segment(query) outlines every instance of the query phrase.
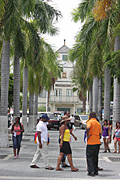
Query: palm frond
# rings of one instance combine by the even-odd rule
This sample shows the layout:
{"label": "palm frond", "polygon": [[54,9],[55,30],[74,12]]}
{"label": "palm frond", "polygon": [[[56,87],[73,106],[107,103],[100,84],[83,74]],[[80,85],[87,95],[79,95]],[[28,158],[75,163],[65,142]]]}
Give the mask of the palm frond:
{"label": "palm frond", "polygon": [[82,23],[83,21],[84,23],[84,21],[89,13],[90,13],[94,6],[94,4],[96,0],[84,0],[83,2],[79,4],[79,6],[75,9],[74,9],[72,14],[73,16],[73,20],[76,22],[78,22],[80,19]]}

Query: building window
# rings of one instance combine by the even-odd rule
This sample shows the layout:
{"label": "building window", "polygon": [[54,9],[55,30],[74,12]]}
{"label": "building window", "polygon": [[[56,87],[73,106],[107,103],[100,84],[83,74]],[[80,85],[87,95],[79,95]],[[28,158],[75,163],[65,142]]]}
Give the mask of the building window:
{"label": "building window", "polygon": [[73,92],[72,89],[67,89],[66,92],[66,96],[68,97],[72,97],[73,96]]}
{"label": "building window", "polygon": [[68,60],[68,56],[66,55],[62,55],[62,59],[63,61],[67,61]]}
{"label": "building window", "polygon": [[55,96],[62,96],[62,89],[55,89]]}

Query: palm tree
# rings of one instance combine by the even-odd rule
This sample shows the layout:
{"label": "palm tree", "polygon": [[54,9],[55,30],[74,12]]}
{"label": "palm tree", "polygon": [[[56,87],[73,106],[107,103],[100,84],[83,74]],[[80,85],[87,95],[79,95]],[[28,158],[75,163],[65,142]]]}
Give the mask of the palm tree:
{"label": "palm tree", "polygon": [[[113,27],[112,25],[112,30],[113,32],[113,28],[119,25],[120,21],[120,12],[119,14],[120,8],[120,1],[116,0],[117,1],[107,1],[107,9],[106,6],[101,6],[102,7],[101,11],[101,12],[96,13],[96,17],[99,21],[101,17],[103,18],[101,19],[103,19],[108,17],[112,23]],[[115,74],[117,78],[114,79],[114,97],[113,114],[113,123],[114,121],[113,126],[114,126],[113,130],[115,128],[115,124],[116,122],[120,117],[120,103],[119,105],[120,99],[120,89],[119,76],[120,78],[119,72],[117,75],[117,71],[115,72],[114,72],[114,76]],[[114,50],[115,52],[120,50],[120,37],[119,33],[116,33],[115,41],[112,42],[116,42],[114,44]],[[103,17],[102,16],[103,14],[104,13],[100,13],[103,12],[104,12],[105,16],[106,17]],[[105,0],[101,2],[104,4],[105,5]],[[97,11],[97,7],[96,5],[95,11],[97,12],[96,9]],[[117,66],[117,62],[116,62],[114,67]],[[114,71],[115,68],[112,70]],[[115,63],[113,62],[112,62],[113,64]],[[111,63],[111,58],[110,61]],[[109,13],[109,17],[108,16]],[[99,3],[98,4],[99,6]]]}
{"label": "palm tree", "polygon": [[1,67],[1,102],[0,119],[0,147],[7,147],[8,145],[8,119],[7,115],[8,111],[8,94],[9,78],[9,73],[10,57],[10,40],[5,41],[4,39],[3,42],[3,48],[2,52]]}
{"label": "palm tree", "polygon": [[[3,31],[4,37],[4,41],[8,40],[8,43],[10,43],[10,38],[15,32],[19,23],[18,22],[22,16],[31,18],[32,16],[32,19],[36,19],[36,26],[38,23],[39,27],[41,23],[41,27],[39,28],[40,32],[46,33],[44,32],[49,32],[52,34],[56,32],[56,30],[53,26],[52,23],[55,16],[57,19],[60,14],[60,12],[59,12],[49,5],[48,3],[44,2],[36,2],[35,0],[28,3],[27,3],[24,1],[21,0],[17,1],[9,0],[7,1],[3,1],[0,5],[1,10],[3,10],[0,13],[0,21],[1,25],[0,27]],[[4,90],[4,94],[7,93],[6,95],[3,96],[3,92],[3,87],[1,87],[1,98],[2,97],[8,97],[7,92],[6,90],[5,92]],[[6,105],[4,106],[6,109],[7,103],[6,99],[5,101],[2,99],[1,104]],[[19,100],[14,100],[14,103],[18,102],[17,103],[19,108]],[[7,77],[3,76],[2,75],[1,80],[2,82],[6,80],[2,79]],[[8,74],[6,81],[6,83],[8,82],[9,76]],[[17,116],[18,112],[18,109],[17,109],[15,113]],[[8,83],[4,88],[7,90]],[[6,66],[9,66],[9,63],[6,63]],[[18,57],[18,54],[14,56]],[[3,83],[1,83],[1,86],[3,85]],[[5,47],[3,44],[3,48]],[[8,68],[10,67],[6,67],[6,69]],[[43,17],[44,21],[42,19]],[[45,22],[45,23],[42,22],[46,21]],[[3,68],[3,66],[0,67]],[[13,86],[16,87],[16,86],[17,85]],[[19,93],[18,96],[19,98]],[[7,112],[6,115],[7,117]],[[4,102],[3,104],[3,100]],[[7,52],[6,53],[7,55]],[[5,72],[5,69],[4,70]],[[2,74],[2,71],[1,72]]]}
{"label": "palm tree", "polygon": [[25,41],[25,37],[22,31],[21,30],[20,23],[20,19],[18,19],[18,22],[15,22],[18,24],[17,29],[16,29],[12,39],[13,39],[14,55],[14,105],[13,103],[14,107],[14,119],[15,117],[20,115],[20,58],[25,56],[25,51],[24,47],[25,47],[24,43]]}
{"label": "palm tree", "polygon": [[101,123],[102,125],[102,76],[99,80],[98,87],[98,111],[97,116]]}
{"label": "palm tree", "polygon": [[110,91],[111,85],[110,87],[111,83],[111,78],[110,74],[109,67],[106,67],[105,70],[105,78],[104,93],[104,119],[110,119]]}
{"label": "palm tree", "polygon": [[[115,125],[118,120],[120,117],[120,83],[118,79],[119,78],[114,78],[114,99],[113,114],[113,128],[115,128]],[[120,50],[120,36],[119,36],[115,38],[115,42],[114,49],[115,52]]]}
{"label": "palm tree", "polygon": [[[94,7],[94,11],[93,11],[95,19],[98,20],[98,19],[100,20],[102,19],[102,21],[100,22],[100,26],[96,27],[96,29],[98,33],[95,33],[95,27],[94,29],[93,40],[95,36],[95,42],[96,42],[97,40],[98,44],[102,44],[102,46],[100,46],[104,49],[101,49],[105,55],[105,52],[110,52],[110,46],[112,47],[113,42],[113,38],[111,38],[111,33],[112,35],[113,30],[112,30],[115,24],[116,20],[116,15],[119,8],[116,8],[115,11],[109,9],[112,8],[113,8],[111,3],[113,2],[111,1],[106,1],[108,0],[102,1],[93,0],[95,1],[88,1],[86,0],[82,3],[80,3],[78,8],[74,10],[73,15],[74,22],[75,21],[81,20],[82,22],[90,16],[91,12],[93,9]],[[107,112],[107,117],[109,117],[110,108],[109,103],[110,105],[110,100],[106,95],[105,97],[105,102],[107,102],[108,106],[107,104],[108,108],[106,109],[105,110],[105,115]],[[106,83],[109,83],[109,87],[110,85],[110,77],[106,76],[108,77],[108,81],[106,77],[105,80],[105,86],[106,88]],[[100,7],[98,11],[97,6],[99,3],[103,3],[104,5],[105,6],[101,6],[101,13],[100,11]],[[90,33],[88,33],[90,28],[88,28],[87,26],[86,31],[88,35],[88,39],[89,39]],[[116,1],[117,2],[114,7],[116,6],[119,7],[119,3],[120,2]],[[97,67],[96,64],[96,62],[95,62],[91,64],[93,64],[95,68],[94,69]],[[110,97],[110,88],[108,92],[105,92],[105,94],[107,93]],[[92,42],[94,41],[92,41],[91,45],[92,47],[95,43]],[[103,14],[107,15],[104,17],[102,17]],[[105,4],[105,3],[107,4],[107,9]],[[86,41],[86,45],[88,42],[89,41]],[[107,11],[107,12],[104,11],[108,10]],[[105,18],[107,19],[103,20]],[[85,32],[84,35],[86,35]],[[105,50],[105,51],[102,50],[106,49]],[[100,64],[99,62],[98,66]],[[102,13],[103,12],[105,13]],[[106,99],[107,98],[107,101]]]}
{"label": "palm tree", "polygon": [[32,95],[30,91],[29,96],[29,119],[28,128],[28,132],[32,132],[34,128],[34,123],[33,110],[33,102],[34,96],[33,93]]}
{"label": "palm tree", "polygon": [[14,60],[14,99],[13,97],[14,101],[14,118],[20,115],[20,96],[17,94],[20,94],[20,63],[19,56],[15,55]]}
{"label": "palm tree", "polygon": [[28,133],[27,122],[27,102],[28,88],[28,69],[27,65],[24,66],[23,75],[23,93],[22,108],[22,121],[24,125],[25,133],[26,135]]}
{"label": "palm tree", "polygon": [[98,113],[98,85],[99,81],[98,77],[95,77],[93,80],[93,108],[92,108],[94,112]]}
{"label": "palm tree", "polygon": [[[96,41],[94,36],[97,32],[98,26],[99,28],[99,23],[96,23],[93,17],[90,15],[87,19],[80,32],[78,33],[76,41],[76,44],[73,50],[73,55],[76,55],[72,57],[74,58],[74,60],[82,59],[80,60],[79,61],[79,66],[77,63],[77,67],[80,67],[78,72],[81,73],[82,78],[84,73],[85,74],[85,78],[89,80],[82,82],[85,84],[85,83],[88,84],[87,88],[89,88],[89,86],[91,86],[91,82],[93,78],[93,93],[92,97],[93,99],[92,103],[93,107],[92,110],[97,112],[98,102],[98,75],[100,78],[102,71],[102,64],[101,52],[101,48],[97,41]],[[81,87],[82,88],[86,86],[84,85],[83,86],[81,79],[79,79]],[[78,75],[77,78],[79,78]],[[89,84],[90,82],[90,85]]]}
{"label": "palm tree", "polygon": [[92,98],[93,100],[92,95],[92,85],[90,85],[89,90],[89,111],[91,114],[92,110]]}

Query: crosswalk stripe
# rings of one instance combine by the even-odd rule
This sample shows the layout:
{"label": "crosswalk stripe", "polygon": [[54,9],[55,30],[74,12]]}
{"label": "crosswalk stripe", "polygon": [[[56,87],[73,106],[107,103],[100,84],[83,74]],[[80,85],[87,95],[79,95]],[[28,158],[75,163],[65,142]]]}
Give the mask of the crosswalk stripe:
{"label": "crosswalk stripe", "polygon": [[[10,154],[5,158],[2,160],[7,160],[13,157],[13,154]],[[71,159],[76,160],[82,160],[86,161],[86,158],[79,158],[75,157],[77,158],[74,157]],[[31,159],[31,156],[24,157],[20,156],[20,158],[29,159]],[[54,157],[49,157],[49,159],[51,159],[54,160],[52,159],[57,160],[58,156]],[[104,158],[99,158],[100,162],[101,161],[107,160]],[[110,162],[111,162],[111,161],[110,160]]]}
{"label": "crosswalk stripe", "polygon": [[103,157],[103,159],[107,162],[111,162],[108,157]]}
{"label": "crosswalk stripe", "polygon": [[[0,176],[0,179],[11,179],[15,180],[13,179],[17,180],[15,179],[20,180],[29,180],[27,179],[32,180],[88,180],[89,178],[90,177],[86,178],[65,178],[51,177],[25,177],[21,176],[23,177],[17,176]],[[96,180],[119,180],[117,179],[93,179]]]}

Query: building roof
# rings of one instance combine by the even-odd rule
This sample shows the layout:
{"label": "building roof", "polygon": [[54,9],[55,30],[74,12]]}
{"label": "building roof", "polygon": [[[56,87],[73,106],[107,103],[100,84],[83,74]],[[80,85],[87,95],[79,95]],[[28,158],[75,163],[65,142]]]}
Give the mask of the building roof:
{"label": "building roof", "polygon": [[62,53],[68,53],[70,51],[70,47],[69,49],[66,45],[64,45],[59,49],[58,48],[57,52]]}

